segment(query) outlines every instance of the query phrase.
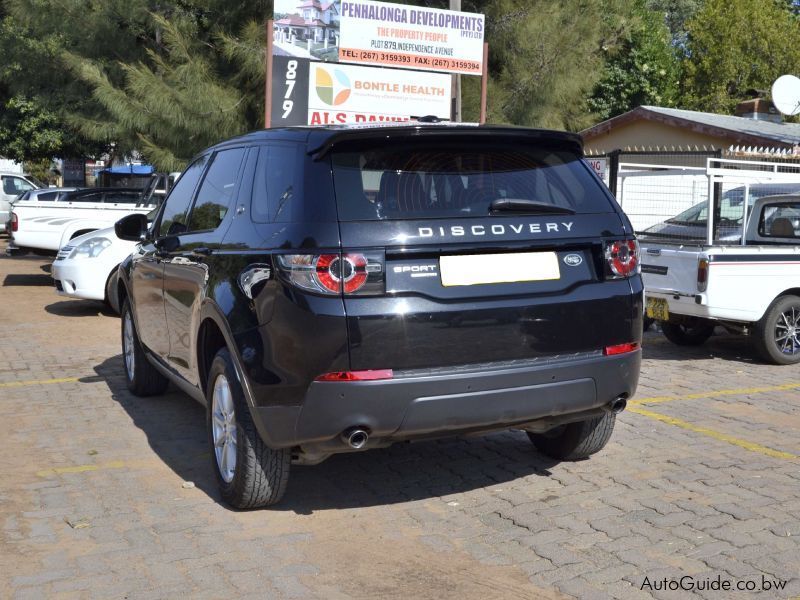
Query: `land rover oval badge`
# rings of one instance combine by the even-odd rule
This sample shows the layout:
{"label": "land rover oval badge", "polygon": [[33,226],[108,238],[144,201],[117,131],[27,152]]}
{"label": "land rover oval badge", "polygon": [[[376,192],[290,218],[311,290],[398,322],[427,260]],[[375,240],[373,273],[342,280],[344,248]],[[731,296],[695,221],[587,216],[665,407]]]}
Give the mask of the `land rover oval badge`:
{"label": "land rover oval badge", "polygon": [[582,257],[578,254],[567,254],[563,259],[564,263],[569,266],[576,266],[580,265],[583,261]]}

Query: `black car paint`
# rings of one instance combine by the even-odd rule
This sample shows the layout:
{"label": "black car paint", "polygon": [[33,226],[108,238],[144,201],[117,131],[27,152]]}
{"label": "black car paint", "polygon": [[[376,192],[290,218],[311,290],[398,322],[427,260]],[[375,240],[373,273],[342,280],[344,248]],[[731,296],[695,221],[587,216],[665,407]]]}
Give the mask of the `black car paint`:
{"label": "black car paint", "polygon": [[[501,364],[520,362],[539,373],[540,383],[555,382],[557,371],[570,381],[585,377],[581,362],[570,358],[577,355],[603,366],[615,389],[592,404],[594,409],[620,395],[632,396],[638,379],[639,351],[620,358],[598,355],[603,346],[640,340],[642,328],[642,286],[640,276],[605,281],[602,241],[632,237],[630,223],[597,177],[597,193],[608,197],[610,212],[591,215],[498,215],[484,219],[469,219],[469,225],[509,225],[501,235],[466,235],[458,238],[420,236],[420,230],[431,222],[397,221],[358,223],[337,222],[330,167],[325,157],[331,148],[381,136],[388,140],[434,135],[465,136],[555,144],[581,154],[581,139],[571,134],[500,127],[460,128],[433,126],[354,130],[333,128],[272,130],[249,134],[208,149],[207,154],[232,147],[249,147],[235,199],[217,231],[180,235],[170,243],[150,237],[120,266],[119,295],[129,297],[136,325],[151,361],[182,389],[205,404],[203,345],[208,323],[216,325],[231,353],[261,436],[274,448],[313,442],[330,433],[330,425],[312,417],[310,427],[306,399],[319,398],[322,391],[345,400],[347,390],[371,388],[373,394],[390,388],[408,396],[424,369],[450,369],[445,388],[471,393],[460,379],[477,381]],[[378,248],[385,253],[387,269],[446,254],[554,250],[561,260],[568,254],[580,253],[585,281],[565,279],[537,284],[498,284],[489,296],[480,286],[458,292],[446,288],[404,289],[400,279],[389,280],[384,297],[326,296],[303,292],[281,279],[273,259],[276,254],[370,249]],[[250,197],[259,194],[254,154],[274,142],[302,147],[303,173],[291,205],[271,223],[255,223],[250,217]],[[394,368],[397,377],[389,387],[312,382],[326,372]],[[239,278],[255,265],[272,276],[245,290]],[[547,222],[573,222],[569,235],[547,228]],[[534,226],[537,234],[521,236],[512,225]],[[409,396],[393,409],[399,410],[416,399]],[[448,218],[435,225],[450,226],[456,222]],[[151,231],[158,231],[159,217]]]}

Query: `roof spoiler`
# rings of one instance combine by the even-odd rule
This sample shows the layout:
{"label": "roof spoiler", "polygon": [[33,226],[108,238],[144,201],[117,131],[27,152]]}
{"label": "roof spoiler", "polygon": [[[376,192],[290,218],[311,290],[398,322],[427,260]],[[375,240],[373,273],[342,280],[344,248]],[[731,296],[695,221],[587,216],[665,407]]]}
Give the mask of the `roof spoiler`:
{"label": "roof spoiler", "polygon": [[530,142],[543,141],[556,144],[583,157],[583,139],[577,134],[568,132],[507,126],[482,126],[427,125],[413,127],[409,126],[399,127],[371,127],[348,129],[337,132],[326,139],[322,144],[307,153],[316,161],[323,159],[337,145],[345,143],[366,143],[389,139],[398,140],[409,140],[434,137],[451,138],[476,138],[513,139]]}

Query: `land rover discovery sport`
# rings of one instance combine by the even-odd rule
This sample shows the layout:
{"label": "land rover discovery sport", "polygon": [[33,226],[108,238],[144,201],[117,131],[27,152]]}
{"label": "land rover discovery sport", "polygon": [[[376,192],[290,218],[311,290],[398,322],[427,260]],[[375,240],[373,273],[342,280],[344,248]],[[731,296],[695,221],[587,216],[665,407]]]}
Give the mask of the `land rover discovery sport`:
{"label": "land rover discovery sport", "polygon": [[507,429],[524,430],[539,451],[561,460],[584,458],[600,450],[609,440],[617,413],[636,390],[641,357],[642,295],[638,248],[629,222],[607,190],[582,159],[581,138],[567,133],[506,127],[420,124],[414,126],[295,128],[259,131],[212,146],[189,164],[149,228],[144,215],[129,215],[115,226],[119,238],[142,241],[119,269],[123,356],[128,387],[139,396],[163,393],[169,380],[205,405],[211,460],[224,500],[238,508],[275,504],[284,493],[291,463],[314,464],[333,454],[388,446],[393,442]]}

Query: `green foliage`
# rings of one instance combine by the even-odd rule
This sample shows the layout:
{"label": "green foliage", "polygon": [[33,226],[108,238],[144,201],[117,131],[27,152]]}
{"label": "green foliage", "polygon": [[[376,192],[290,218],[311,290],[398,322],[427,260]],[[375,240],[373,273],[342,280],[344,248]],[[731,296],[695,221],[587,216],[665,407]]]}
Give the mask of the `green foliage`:
{"label": "green foliage", "polygon": [[[11,92],[37,98],[48,116],[56,116],[62,136],[92,140],[96,146],[120,155],[136,150],[162,170],[180,169],[191,155],[214,142],[263,125],[263,73],[260,83],[254,82],[252,64],[240,64],[242,56],[231,50],[241,29],[250,36],[271,12],[271,1],[185,0],[170,2],[147,0],[105,0],[101,3],[53,0],[5,0],[2,6],[8,13],[0,30],[0,46],[11,67],[0,66],[0,101],[4,82]],[[263,66],[263,25],[260,25],[260,55]],[[242,43],[250,43],[249,37],[242,37]]]}
{"label": "green foliage", "polygon": [[[485,12],[487,19],[487,37],[490,47],[490,74],[488,112],[488,121],[544,127],[578,129],[591,124],[592,117],[586,100],[600,77],[604,60],[602,48],[615,46],[626,27],[626,2],[615,0],[594,1],[568,0],[553,2],[546,0],[494,0],[477,7]],[[476,118],[478,81],[466,81],[464,88],[467,95],[464,102],[466,119]]]}
{"label": "green foliage", "polygon": [[682,48],[685,44],[687,36],[686,27],[687,22],[694,16],[703,4],[703,0],[647,0],[646,5],[647,9],[653,12],[658,13],[664,16],[664,21],[670,32],[674,45],[678,48]]}
{"label": "green foliage", "polygon": [[618,47],[605,50],[606,60],[602,78],[595,88],[588,104],[599,118],[603,120],[616,116],[641,105],[675,106],[678,99],[678,87],[680,67],[676,49],[672,42],[672,34],[667,26],[664,13],[646,8],[644,0],[632,3],[633,21]]}
{"label": "green foliage", "polygon": [[705,111],[731,114],[737,103],[750,96],[748,89],[768,90],[775,79],[784,73],[796,73],[800,62],[800,23],[785,1],[779,0],[706,0],[705,5],[687,25],[688,34],[682,93],[684,107]]}
{"label": "green foliage", "polygon": [[[162,170],[179,170],[194,153],[218,140],[263,126],[265,21],[273,9],[270,0],[110,0],[86,2],[75,0],[0,0],[0,154],[26,160],[63,156],[138,152]],[[486,40],[490,44],[488,121],[577,130],[645,103],[729,113],[750,88],[766,89],[779,74],[795,72],[800,61],[800,31],[795,0],[463,0],[463,10],[487,14]],[[480,78],[462,77],[464,120],[478,120],[480,98]],[[408,0],[409,4],[446,8],[447,0]]]}

